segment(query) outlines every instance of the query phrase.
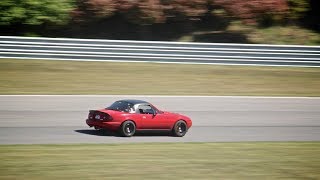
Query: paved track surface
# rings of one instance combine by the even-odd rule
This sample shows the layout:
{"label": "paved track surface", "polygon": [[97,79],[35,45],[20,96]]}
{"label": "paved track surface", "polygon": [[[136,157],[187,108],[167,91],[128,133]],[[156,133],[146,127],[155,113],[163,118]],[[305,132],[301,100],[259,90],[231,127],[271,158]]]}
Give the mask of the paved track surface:
{"label": "paved track surface", "polygon": [[[0,144],[42,144],[65,143],[113,143],[136,142],[234,142],[257,141],[320,141],[320,98],[278,98],[256,97],[214,97],[160,96],[0,96]],[[126,98],[143,99],[149,101],[161,109],[185,114],[189,116],[193,119],[193,126],[189,131],[185,137],[181,138],[168,136],[167,134],[161,133],[142,134],[129,138],[118,137],[113,134],[102,131],[96,131],[86,126],[85,121],[89,109],[95,109],[104,107],[119,99],[128,99]]]}

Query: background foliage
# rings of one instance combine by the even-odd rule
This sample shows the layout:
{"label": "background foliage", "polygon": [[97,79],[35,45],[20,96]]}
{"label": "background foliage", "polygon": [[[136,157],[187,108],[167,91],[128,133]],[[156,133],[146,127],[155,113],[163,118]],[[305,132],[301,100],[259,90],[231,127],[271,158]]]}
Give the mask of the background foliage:
{"label": "background foliage", "polygon": [[71,0],[57,0],[53,1],[49,0],[0,0],[0,25],[5,25],[10,26],[18,24],[37,25],[41,25],[47,23],[51,23],[59,25],[59,24],[63,24],[67,23],[70,17],[69,12],[74,8]]}
{"label": "background foliage", "polygon": [[[245,1],[239,0],[131,0],[57,0],[53,1],[47,0],[2,0],[0,3],[0,34],[5,35],[15,35],[63,37],[96,38],[121,39],[152,40],[168,40],[191,41],[222,42],[259,43],[250,41],[249,34],[256,29],[262,28],[269,28],[275,26],[282,26],[291,29],[291,26],[310,29],[314,32],[312,36],[319,36],[320,27],[319,16],[320,1],[314,0],[249,0]],[[233,23],[238,21],[240,31],[228,30]],[[312,43],[319,43],[316,37]],[[252,29],[248,31],[243,31],[243,28]]]}

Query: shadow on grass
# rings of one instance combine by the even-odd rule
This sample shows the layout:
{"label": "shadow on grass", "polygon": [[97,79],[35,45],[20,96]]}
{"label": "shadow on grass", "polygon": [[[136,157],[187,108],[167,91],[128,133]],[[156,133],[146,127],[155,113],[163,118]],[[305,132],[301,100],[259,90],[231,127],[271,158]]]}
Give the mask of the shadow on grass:
{"label": "shadow on grass", "polygon": [[245,35],[239,33],[225,32],[219,32],[219,33],[195,34],[194,36],[194,40],[197,42],[206,42],[211,43],[209,42],[222,43],[235,43],[233,42],[242,43],[250,43],[250,42]]}
{"label": "shadow on grass", "polygon": [[[82,129],[78,130],[74,130],[75,132],[89,135],[98,136],[108,136],[121,137],[118,133],[105,130],[86,129],[85,129]],[[139,131],[134,134],[134,136],[166,136],[173,137],[171,133],[168,131]]]}

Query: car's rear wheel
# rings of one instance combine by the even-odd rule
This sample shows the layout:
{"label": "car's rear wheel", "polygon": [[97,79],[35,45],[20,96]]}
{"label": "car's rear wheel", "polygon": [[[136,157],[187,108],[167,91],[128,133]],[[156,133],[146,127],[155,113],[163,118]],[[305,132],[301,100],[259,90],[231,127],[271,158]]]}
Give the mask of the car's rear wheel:
{"label": "car's rear wheel", "polygon": [[130,121],[127,121],[123,122],[120,128],[120,135],[125,137],[129,137],[133,136],[136,130],[136,126],[135,126],[134,122]]}
{"label": "car's rear wheel", "polygon": [[188,125],[184,122],[186,121],[180,120],[176,122],[174,126],[172,132],[173,130],[173,135],[179,137],[183,137],[186,133],[188,129],[187,126]]}

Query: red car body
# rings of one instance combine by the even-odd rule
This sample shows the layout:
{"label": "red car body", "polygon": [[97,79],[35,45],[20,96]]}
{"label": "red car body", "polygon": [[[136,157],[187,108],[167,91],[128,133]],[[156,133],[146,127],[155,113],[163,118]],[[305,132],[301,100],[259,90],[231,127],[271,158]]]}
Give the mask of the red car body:
{"label": "red car body", "polygon": [[121,100],[115,102],[109,107],[104,109],[94,110],[90,110],[86,122],[90,127],[94,127],[97,129],[106,129],[110,131],[118,131],[124,136],[132,136],[136,131],[151,130],[163,130],[173,132],[174,135],[179,136],[184,136],[188,129],[192,126],[192,122],[190,118],[181,114],[162,111],[159,110],[151,104],[145,101],[137,100]]}

